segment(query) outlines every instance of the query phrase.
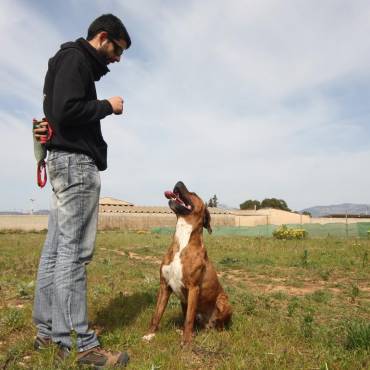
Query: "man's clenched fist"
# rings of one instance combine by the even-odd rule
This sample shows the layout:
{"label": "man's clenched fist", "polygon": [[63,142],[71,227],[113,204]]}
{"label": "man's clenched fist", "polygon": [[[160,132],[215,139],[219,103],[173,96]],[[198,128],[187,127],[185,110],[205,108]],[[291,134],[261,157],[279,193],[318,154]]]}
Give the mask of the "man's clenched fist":
{"label": "man's clenched fist", "polygon": [[122,114],[123,110],[123,101],[122,97],[116,96],[108,99],[108,100],[112,107],[114,115],[115,114]]}

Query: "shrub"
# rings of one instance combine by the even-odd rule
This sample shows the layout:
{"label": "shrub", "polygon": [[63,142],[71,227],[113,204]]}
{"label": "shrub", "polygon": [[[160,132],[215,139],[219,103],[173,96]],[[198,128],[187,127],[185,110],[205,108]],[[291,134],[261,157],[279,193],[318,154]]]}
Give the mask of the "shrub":
{"label": "shrub", "polygon": [[282,225],[282,226],[276,229],[273,233],[273,237],[276,239],[281,239],[285,240],[290,239],[303,239],[307,237],[307,231],[303,229],[297,229],[289,228],[285,225]]}

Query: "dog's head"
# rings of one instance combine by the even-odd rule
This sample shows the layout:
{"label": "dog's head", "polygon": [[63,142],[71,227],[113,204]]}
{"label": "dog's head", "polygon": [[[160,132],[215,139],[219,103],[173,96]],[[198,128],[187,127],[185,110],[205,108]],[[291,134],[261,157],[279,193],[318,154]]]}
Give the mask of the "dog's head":
{"label": "dog's head", "polygon": [[205,204],[202,200],[197,194],[193,192],[189,192],[184,183],[180,181],[174,187],[173,191],[166,191],[165,195],[169,200],[169,206],[174,212],[178,217],[183,217],[190,223],[196,226],[200,224],[210,233],[212,233],[212,229],[210,225],[211,218],[208,210]]}

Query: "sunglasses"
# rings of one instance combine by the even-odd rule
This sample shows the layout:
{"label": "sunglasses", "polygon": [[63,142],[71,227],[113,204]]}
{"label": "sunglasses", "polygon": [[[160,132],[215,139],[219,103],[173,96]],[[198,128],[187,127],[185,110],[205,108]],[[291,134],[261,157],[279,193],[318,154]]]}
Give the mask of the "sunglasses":
{"label": "sunglasses", "polygon": [[120,46],[114,39],[110,38],[109,37],[109,41],[112,42],[112,43],[114,47],[114,52],[117,57],[118,55],[118,57],[122,55],[125,49]]}

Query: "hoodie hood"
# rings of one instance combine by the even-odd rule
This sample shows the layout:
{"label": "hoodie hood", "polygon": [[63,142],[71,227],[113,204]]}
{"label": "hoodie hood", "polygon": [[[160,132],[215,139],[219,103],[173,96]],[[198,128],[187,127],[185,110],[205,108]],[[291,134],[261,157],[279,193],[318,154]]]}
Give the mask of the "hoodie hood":
{"label": "hoodie hood", "polygon": [[106,64],[104,59],[90,43],[83,38],[79,38],[74,42],[67,42],[61,45],[61,51],[70,48],[75,48],[83,52],[86,58],[89,63],[92,73],[93,73],[94,81],[99,81],[101,77],[108,73],[110,71]]}

